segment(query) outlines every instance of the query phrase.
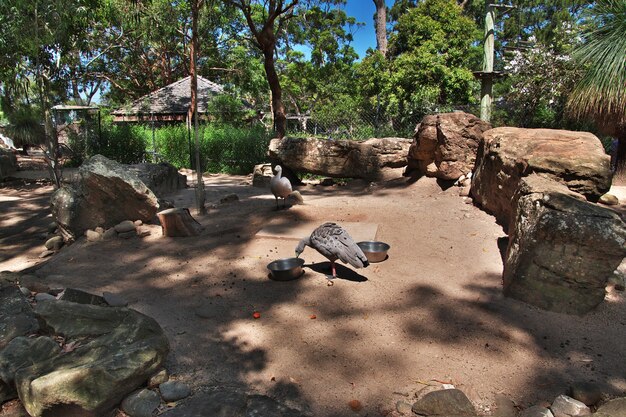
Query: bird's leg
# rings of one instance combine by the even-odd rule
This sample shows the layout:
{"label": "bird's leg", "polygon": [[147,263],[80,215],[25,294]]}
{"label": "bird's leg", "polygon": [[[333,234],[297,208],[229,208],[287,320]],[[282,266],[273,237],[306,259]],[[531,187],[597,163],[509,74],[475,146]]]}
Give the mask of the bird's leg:
{"label": "bird's leg", "polygon": [[327,285],[330,286],[334,285],[334,281],[333,281],[336,277],[335,261],[331,261],[331,268],[332,276],[327,276]]}

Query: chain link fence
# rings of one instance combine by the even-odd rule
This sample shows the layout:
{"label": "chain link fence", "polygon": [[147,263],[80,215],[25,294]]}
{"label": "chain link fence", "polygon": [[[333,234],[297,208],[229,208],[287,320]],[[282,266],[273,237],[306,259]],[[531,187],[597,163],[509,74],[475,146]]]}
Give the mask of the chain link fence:
{"label": "chain link fence", "polygon": [[309,113],[297,115],[291,114],[287,116],[287,136],[311,136],[333,140],[360,140],[378,137],[395,137],[412,138],[417,124],[427,115],[457,111],[461,111],[480,116],[480,105],[462,105],[435,107],[412,112],[403,116],[395,117],[387,116],[376,110],[367,110],[363,109],[339,114],[322,112],[317,113],[315,109]]}

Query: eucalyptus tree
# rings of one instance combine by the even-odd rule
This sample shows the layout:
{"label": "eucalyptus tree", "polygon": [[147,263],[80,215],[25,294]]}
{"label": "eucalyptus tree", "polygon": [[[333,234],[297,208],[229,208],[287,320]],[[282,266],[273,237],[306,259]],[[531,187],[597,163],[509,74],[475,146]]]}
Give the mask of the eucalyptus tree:
{"label": "eucalyptus tree", "polygon": [[[302,60],[302,56],[292,48],[296,45],[307,44],[311,49],[311,61],[314,67],[324,67],[339,55],[349,55],[349,50],[345,49],[344,40],[349,38],[341,32],[340,23],[351,21],[345,15],[337,12],[334,6],[345,4],[344,0],[224,0],[223,2],[238,9],[245,19],[252,44],[262,53],[264,70],[271,95],[271,107],[274,118],[274,125],[277,136],[282,137],[286,134],[286,110],[283,98],[283,90],[279,65],[279,55],[282,51],[285,67]],[[326,22],[327,27],[319,27],[320,22]]]}
{"label": "eucalyptus tree", "polygon": [[426,113],[444,109],[451,104],[467,104],[473,100],[476,86],[472,71],[479,53],[475,45],[479,34],[475,22],[471,19],[463,15],[463,9],[453,0],[423,0],[414,7],[409,7],[399,14],[390,34],[388,52],[386,58],[377,51],[371,52],[358,67],[363,90],[364,99],[372,105],[376,105],[394,127],[403,128],[413,123]]}
{"label": "eucalyptus tree", "polygon": [[[56,187],[60,186],[61,176],[59,162],[57,135],[52,126],[51,108],[53,103],[67,97],[68,87],[72,78],[71,69],[76,56],[81,54],[88,49],[84,34],[100,4],[100,0],[54,0],[48,1],[4,0],[0,5],[0,25],[4,33],[0,40],[0,78],[3,88],[4,104],[25,100],[28,107],[32,108],[34,103],[28,102],[28,94],[20,94],[29,91],[28,86],[32,82],[36,91],[38,111],[44,122],[45,139],[47,160],[51,169]],[[11,97],[8,101],[7,94]]]}
{"label": "eucalyptus tree", "polygon": [[377,46],[377,50],[384,56],[386,55],[388,42],[387,41],[387,9],[386,5],[385,0],[372,0],[376,8],[375,18],[374,18],[376,38]]}

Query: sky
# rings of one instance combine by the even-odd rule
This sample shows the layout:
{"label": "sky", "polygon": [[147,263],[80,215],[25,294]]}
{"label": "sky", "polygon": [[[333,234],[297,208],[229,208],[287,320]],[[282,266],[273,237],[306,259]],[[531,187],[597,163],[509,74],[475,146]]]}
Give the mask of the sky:
{"label": "sky", "polygon": [[[370,47],[374,49],[376,48],[376,41],[373,17],[376,10],[373,0],[347,0],[345,8],[346,14],[355,18],[359,22],[365,23],[365,26],[359,28],[354,35],[354,41],[352,45],[358,54],[360,58],[364,58],[366,50]],[[386,0],[386,3],[389,8],[393,5],[394,0]]]}

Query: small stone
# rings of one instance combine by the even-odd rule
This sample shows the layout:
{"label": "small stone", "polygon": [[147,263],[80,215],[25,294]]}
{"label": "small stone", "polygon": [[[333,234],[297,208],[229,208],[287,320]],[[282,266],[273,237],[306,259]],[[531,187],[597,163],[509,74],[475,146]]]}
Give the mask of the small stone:
{"label": "small stone", "polygon": [[57,251],[63,246],[64,242],[62,237],[60,236],[54,236],[46,241],[45,244],[46,249],[50,250]]}
{"label": "small stone", "polygon": [[101,234],[94,230],[87,229],[85,232],[86,239],[91,242],[93,242],[101,240],[102,236]]}
{"label": "small stone", "polygon": [[608,205],[617,205],[619,204],[619,200],[616,196],[612,194],[607,193],[603,195],[602,195],[598,201],[603,204]]}
{"label": "small stone", "polygon": [[470,194],[471,190],[471,186],[463,186],[459,192],[459,196],[464,197],[468,197]]}
{"label": "small stone", "polygon": [[591,410],[582,402],[565,395],[559,395],[554,401],[551,406],[550,409],[555,417],[572,417],[585,416],[591,414]]}
{"label": "small stone", "polygon": [[96,295],[81,290],[70,288],[65,288],[60,294],[58,299],[71,302],[83,304],[96,305],[105,305],[104,300],[100,297]]}
{"label": "small stone", "polygon": [[41,252],[38,257],[41,258],[45,258],[50,256],[54,254],[56,252],[52,250],[46,250],[42,252]]}
{"label": "small stone", "polygon": [[158,393],[147,389],[142,389],[131,394],[122,401],[121,406],[122,411],[132,417],[151,417],[160,404],[160,399]]}
{"label": "small stone", "polygon": [[118,237],[124,239],[128,239],[134,237],[138,236],[137,235],[136,231],[133,229],[132,231],[122,232],[118,232]]}
{"label": "small stone", "polygon": [[109,305],[113,307],[125,307],[128,305],[128,301],[126,300],[122,297],[116,294],[109,292],[103,292],[103,297],[105,302]]}
{"label": "small stone", "polygon": [[105,229],[103,227],[99,226],[94,229],[94,230],[101,235],[104,233]]}
{"label": "small stone", "polygon": [[589,406],[597,404],[602,398],[603,393],[599,386],[596,384],[588,382],[576,382],[571,385],[568,392],[569,396]]}
{"label": "small stone", "polygon": [[136,220],[132,223],[134,223],[134,225],[138,227],[138,226],[142,226],[143,225],[143,221],[141,220]]}
{"label": "small stone", "polygon": [[401,400],[396,402],[396,411],[401,414],[404,415],[411,415],[412,413],[411,404]]}
{"label": "small stone", "polygon": [[464,393],[457,389],[445,389],[437,391],[430,392],[413,404],[412,409],[416,414],[427,415],[446,415],[473,416],[476,414],[473,406],[470,401]]}
{"label": "small stone", "polygon": [[37,293],[35,296],[35,300],[38,302],[49,301],[56,300],[56,297],[50,294],[46,293]]}
{"label": "small stone", "polygon": [[517,413],[514,402],[507,397],[501,394],[497,394],[495,397],[495,401],[496,409],[493,414],[493,417],[516,417]]}
{"label": "small stone", "polygon": [[114,226],[114,230],[115,229],[117,233],[123,233],[133,231],[134,233],[135,229],[135,225],[132,221],[128,220],[126,220]]}
{"label": "small stone", "polygon": [[528,408],[524,410],[520,413],[519,417],[554,417],[551,411],[547,408],[542,406],[537,405]]}
{"label": "small stone", "polygon": [[117,237],[117,231],[114,229],[116,228],[110,228],[104,232],[102,236],[103,240],[109,240]]}
{"label": "small stone", "polygon": [[148,230],[139,230],[138,229],[137,234],[140,238],[146,237],[151,235],[151,232]]}
{"label": "small stone", "polygon": [[168,381],[159,385],[159,389],[162,397],[164,401],[169,402],[177,401],[181,399],[185,398],[191,395],[191,390],[189,386],[181,382],[177,381]]}
{"label": "small stone", "polygon": [[166,383],[169,379],[169,374],[167,370],[163,368],[158,372],[151,377],[148,381],[148,387],[150,388],[154,388],[161,384]]}

